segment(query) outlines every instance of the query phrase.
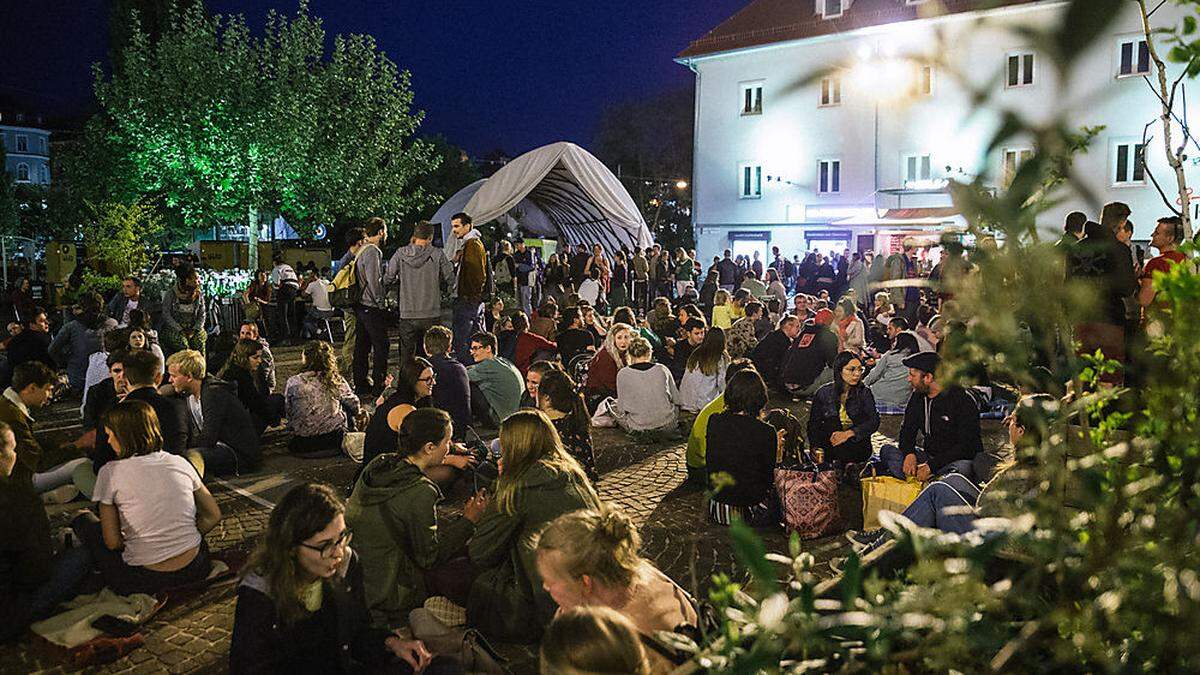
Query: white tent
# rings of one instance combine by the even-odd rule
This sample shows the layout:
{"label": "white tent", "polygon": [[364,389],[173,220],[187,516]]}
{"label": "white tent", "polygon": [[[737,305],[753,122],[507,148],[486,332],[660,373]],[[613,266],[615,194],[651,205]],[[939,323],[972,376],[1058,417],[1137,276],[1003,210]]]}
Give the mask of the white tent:
{"label": "white tent", "polygon": [[533,236],[556,239],[570,245],[600,243],[609,253],[623,248],[647,247],[654,244],[649,229],[632,199],[616,177],[597,159],[585,150],[571,143],[559,142],[533,150],[511,161],[489,178],[475,182],[456,193],[439,208],[431,221],[441,224],[447,255],[452,255],[457,246],[450,231],[450,217],[456,212],[466,212],[477,225],[496,219],[508,219]]}

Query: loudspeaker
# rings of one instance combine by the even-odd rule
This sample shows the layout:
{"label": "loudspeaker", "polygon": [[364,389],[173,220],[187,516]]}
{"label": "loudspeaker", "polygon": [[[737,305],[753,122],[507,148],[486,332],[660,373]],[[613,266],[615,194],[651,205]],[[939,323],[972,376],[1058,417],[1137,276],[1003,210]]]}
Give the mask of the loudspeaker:
{"label": "loudspeaker", "polygon": [[74,272],[77,264],[77,249],[75,243],[54,241],[48,243],[45,252],[45,260],[47,280],[52,283],[63,283]]}

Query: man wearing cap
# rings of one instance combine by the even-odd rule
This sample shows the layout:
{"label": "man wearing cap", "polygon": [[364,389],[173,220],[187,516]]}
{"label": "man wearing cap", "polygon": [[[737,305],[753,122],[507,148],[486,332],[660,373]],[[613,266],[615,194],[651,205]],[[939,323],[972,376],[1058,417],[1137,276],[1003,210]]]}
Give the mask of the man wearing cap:
{"label": "man wearing cap", "polygon": [[831,328],[834,313],[827,309],[821,309],[816,312],[812,320],[806,321],[784,359],[781,371],[781,379],[787,389],[793,393],[802,396],[810,396],[823,385],[833,381],[832,364],[838,353],[838,338]]}
{"label": "man wearing cap", "polygon": [[[978,407],[969,394],[960,386],[944,386],[935,379],[940,357],[936,352],[922,351],[905,358],[903,364],[909,368],[909,380],[914,390],[908,402],[899,436],[899,446],[885,445],[881,450],[881,459],[890,474],[901,479],[915,477],[923,482],[934,476],[954,470],[973,478],[970,463],[978,453],[983,452]],[[916,446],[918,435],[922,435],[923,447]]]}

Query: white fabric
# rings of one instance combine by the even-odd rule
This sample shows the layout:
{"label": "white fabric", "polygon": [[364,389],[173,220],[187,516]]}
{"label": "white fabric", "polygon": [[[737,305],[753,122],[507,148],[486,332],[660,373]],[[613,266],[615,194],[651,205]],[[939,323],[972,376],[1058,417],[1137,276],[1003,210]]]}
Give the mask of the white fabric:
{"label": "white fabric", "polygon": [[107,364],[108,352],[101,351],[90,354],[86,373],[82,401],[79,409],[81,416],[88,400],[88,393],[92,386],[110,377],[110,370]]}
{"label": "white fabric", "polygon": [[332,306],[329,300],[328,293],[328,288],[329,282],[319,278],[309,283],[304,292],[311,298],[313,308],[322,311],[332,311]]}
{"label": "white fabric", "polygon": [[533,150],[511,161],[490,178],[470,185],[452,197],[435,214],[433,221],[441,224],[448,255],[453,257],[449,218],[459,210],[468,213],[477,225],[509,215],[524,230],[536,236],[559,239],[568,245],[600,243],[610,254],[621,248],[648,247],[654,244],[649,229],[632,199],[616,177],[597,159],[585,150],[571,143],[559,142]]}
{"label": "white fabric", "polygon": [[580,285],[578,291],[581,300],[586,300],[592,307],[596,307],[598,302],[602,287],[598,281],[590,278],[584,280]]}
{"label": "white fabric", "polygon": [[140,299],[127,299],[125,308],[121,317],[116,317],[119,322],[117,327],[120,328],[127,326],[129,322],[130,312],[139,308]]}
{"label": "white fabric", "polygon": [[140,625],[149,620],[157,610],[158,604],[154,597],[144,594],[135,594],[128,596],[120,596],[106,587],[96,594],[78,596],[62,605],[67,610],[31,625],[31,630],[51,643],[67,648],[74,648],[102,635],[102,631],[92,627],[91,623],[102,616],[109,615]]}
{"label": "white fabric", "polygon": [[148,455],[136,456],[109,462],[98,472],[93,495],[100,504],[115,505],[120,513],[121,531],[125,546],[122,557],[126,564],[133,566],[151,565],[181,554],[200,545],[202,537],[196,526],[196,505],[193,493],[201,487],[202,483],[193,466],[183,457],[160,451]]}

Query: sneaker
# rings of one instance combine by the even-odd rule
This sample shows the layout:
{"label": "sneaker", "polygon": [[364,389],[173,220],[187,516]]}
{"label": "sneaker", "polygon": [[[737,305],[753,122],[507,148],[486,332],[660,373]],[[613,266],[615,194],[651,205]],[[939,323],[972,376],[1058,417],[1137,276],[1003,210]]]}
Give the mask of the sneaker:
{"label": "sneaker", "polygon": [[870,546],[883,537],[885,530],[881,528],[867,531],[848,531],[845,535],[851,546],[854,551],[861,554],[863,550]]}
{"label": "sneaker", "polygon": [[835,575],[839,575],[843,574],[845,563],[848,558],[842,557],[839,558],[834,558],[829,561],[828,565]]}

